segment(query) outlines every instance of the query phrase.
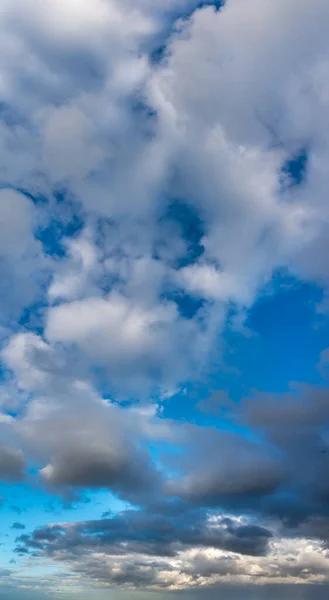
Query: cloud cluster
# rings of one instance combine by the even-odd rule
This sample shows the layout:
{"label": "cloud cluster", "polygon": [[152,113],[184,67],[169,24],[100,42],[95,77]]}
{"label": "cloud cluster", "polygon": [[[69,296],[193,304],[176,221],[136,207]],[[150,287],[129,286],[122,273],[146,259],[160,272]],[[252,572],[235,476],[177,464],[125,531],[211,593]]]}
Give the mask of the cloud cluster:
{"label": "cloud cluster", "polygon": [[[50,341],[75,347],[88,362],[106,368],[108,379],[118,392],[146,394],[159,385],[167,390],[202,370],[222,328],[228,305],[235,304],[241,311],[251,305],[260,287],[270,278],[273,270],[284,266],[322,282],[326,280],[325,264],[317,273],[311,266],[325,244],[327,215],[324,194],[325,189],[326,113],[325,76],[328,9],[324,1],[318,0],[311,10],[305,1],[287,9],[283,0],[272,5],[268,2],[230,0],[218,11],[211,5],[195,10],[193,2],[172,2],[165,8],[142,1],[137,4],[86,0],[83,4],[74,2],[46,4],[3,2],[0,25],[4,31],[1,70],[3,85],[3,155],[2,194],[10,194],[6,230],[12,239],[21,238],[14,248],[6,242],[8,290],[14,284],[23,288],[8,305],[9,314],[19,297],[19,310],[39,301],[45,306],[39,319]],[[178,200],[199,216],[201,224],[198,254],[191,252],[191,239],[177,226],[178,210],[169,212]],[[302,154],[306,153],[306,173],[297,192],[286,167]],[[74,240],[67,233],[73,214],[80,219],[81,236]],[[48,256],[50,231],[62,250],[55,261]],[[186,307],[192,297],[196,305],[191,318]],[[173,26],[174,17],[192,15]],[[30,196],[14,193],[13,188],[25,190]],[[34,238],[36,228],[41,244]]]}
{"label": "cloud cluster", "polygon": [[27,476],[49,491],[71,499],[86,490],[105,488],[136,508],[102,521],[50,527],[21,536],[18,549],[67,563],[74,573],[108,585],[174,589],[226,581],[327,581],[329,416],[328,389],[300,386],[284,395],[256,393],[236,406],[223,396],[230,431],[164,420],[158,404],[184,384],[204,375],[218,359],[220,337],[230,310],[235,310],[241,320],[275,270],[283,268],[328,290],[328,134],[329,8],[327,0],[227,0],[218,11],[218,3],[176,0],[164,3],[147,0],[3,0],[0,9],[0,264],[1,296],[0,479],[16,483]]}
{"label": "cloud cluster", "polygon": [[30,535],[23,534],[17,538],[17,554],[31,553],[34,558],[41,554],[60,563],[64,561],[83,581],[86,576],[97,581],[100,587],[116,586],[131,589],[180,589],[234,582],[261,584],[271,582],[282,583],[323,582],[328,580],[327,551],[318,543],[303,539],[290,539],[271,542],[272,534],[267,529],[230,518],[220,518],[196,511],[188,512],[184,506],[167,507],[162,505],[160,510],[153,510],[144,515],[134,511],[128,511],[104,520],[74,524],[62,524],[36,530]]}

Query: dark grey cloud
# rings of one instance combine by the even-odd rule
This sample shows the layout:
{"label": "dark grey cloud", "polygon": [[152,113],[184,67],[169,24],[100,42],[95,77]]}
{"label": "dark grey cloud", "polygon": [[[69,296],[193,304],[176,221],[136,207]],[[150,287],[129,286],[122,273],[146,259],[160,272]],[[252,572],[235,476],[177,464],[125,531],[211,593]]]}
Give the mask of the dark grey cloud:
{"label": "dark grey cloud", "polygon": [[36,458],[39,466],[40,480],[45,487],[58,494],[74,497],[88,489],[107,488],[120,497],[139,502],[158,490],[161,485],[161,476],[144,441],[144,430],[146,419],[141,412],[123,409],[117,404],[102,399],[89,383],[81,380],[76,372],[68,373],[68,366],[62,354],[58,354],[40,338],[32,334],[15,336],[4,352],[7,361],[21,379],[23,386],[35,393],[36,410],[42,407],[40,417],[36,419],[33,413],[33,401],[27,409],[24,431],[24,448]]}
{"label": "dark grey cloud", "polygon": [[279,394],[256,392],[253,397],[245,400],[240,408],[243,418],[252,428],[263,428],[270,434],[275,435],[279,429],[283,438],[291,430],[292,433],[305,430],[305,431],[320,430],[325,427],[329,420],[329,391],[327,387],[302,384],[295,383],[292,387],[291,391]]}
{"label": "dark grey cloud", "polygon": [[53,486],[75,488],[109,488],[120,495],[133,496],[144,495],[148,493],[156,482],[156,471],[150,466],[148,454],[137,448],[133,452],[128,443],[126,447],[114,447],[110,445],[95,443],[87,447],[82,441],[77,440],[75,444],[71,444],[62,449],[58,449],[51,466],[45,468],[42,473],[46,482]]}
{"label": "dark grey cloud", "polygon": [[297,519],[309,518],[327,514],[327,502],[329,495],[328,475],[329,471],[329,442],[327,431],[329,416],[329,391],[326,387],[301,384],[294,384],[290,392],[279,394],[267,394],[255,392],[253,396],[243,401],[240,406],[234,409],[236,418],[239,423],[246,425],[257,435],[261,435],[265,444],[269,444],[277,450],[281,465],[285,465],[288,475],[282,490],[283,495],[274,494],[267,506],[270,510],[286,513],[288,520],[294,513]]}
{"label": "dark grey cloud", "polygon": [[175,503],[174,506],[164,504],[145,510],[131,510],[115,515],[111,518],[79,523],[68,526],[51,526],[37,529],[30,535],[23,534],[17,539],[20,548],[24,547],[30,551],[54,555],[60,552],[70,553],[74,556],[82,554],[92,549],[120,556],[127,553],[169,557],[176,556],[179,551],[188,548],[198,547],[222,549],[231,552],[254,556],[265,555],[272,535],[269,530],[258,525],[238,523],[229,518],[219,518],[212,522],[206,512],[190,508],[185,504]]}
{"label": "dark grey cloud", "polygon": [[0,480],[7,481],[20,481],[24,478],[25,474],[24,472],[26,467],[24,456],[22,451],[14,447],[0,445]]}

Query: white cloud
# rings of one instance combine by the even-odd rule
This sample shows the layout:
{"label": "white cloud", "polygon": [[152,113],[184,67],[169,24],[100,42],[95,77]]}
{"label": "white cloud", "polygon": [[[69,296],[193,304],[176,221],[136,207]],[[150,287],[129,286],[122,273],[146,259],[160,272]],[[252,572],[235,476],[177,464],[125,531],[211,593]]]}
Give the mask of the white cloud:
{"label": "white cloud", "polygon": [[93,243],[92,239],[87,230],[80,237],[65,240],[67,255],[67,259],[54,266],[54,270],[53,279],[48,289],[48,293],[49,297],[52,302],[58,300],[64,301],[73,300],[84,297],[89,294],[101,293],[96,284],[101,272],[100,257],[100,253],[98,249]]}
{"label": "white cloud", "polygon": [[149,393],[161,383],[165,388],[175,385],[183,374],[187,376],[191,368],[190,364],[198,355],[199,349],[191,350],[186,357],[182,355],[189,343],[198,336],[202,342],[202,333],[194,323],[180,319],[175,304],[171,302],[145,307],[122,295],[112,293],[104,298],[94,297],[53,307],[49,312],[46,330],[46,337],[51,343],[60,342],[68,347],[75,345],[81,353],[87,356],[92,365],[103,367],[117,390],[142,395]]}
{"label": "white cloud", "polygon": [[[316,65],[326,46],[325,30],[314,32],[315,18],[328,19],[328,6],[321,1],[311,8],[304,2],[293,10],[281,2],[273,4],[251,0],[245,3],[232,0],[217,14],[210,8],[197,11],[180,35],[173,38],[166,64],[156,71],[151,83],[151,95],[165,126],[162,136],[171,140],[174,164],[186,197],[197,206],[205,220],[206,233],[202,242],[206,250],[206,258],[217,262],[226,281],[232,281],[231,299],[239,299],[240,288],[242,302],[251,303],[258,289],[271,275],[273,268],[292,263],[301,248],[308,252],[307,247],[318,229],[318,205],[313,196],[315,187],[306,184],[299,194],[291,189],[283,193],[280,187],[280,168],[295,149],[317,140],[319,132],[303,132],[304,122],[299,123],[300,131],[290,129],[294,113],[304,101],[304,97],[291,99],[291,89],[297,84],[312,85],[305,64],[305,27],[314,42],[307,63]],[[319,99],[313,82],[314,99]]]}

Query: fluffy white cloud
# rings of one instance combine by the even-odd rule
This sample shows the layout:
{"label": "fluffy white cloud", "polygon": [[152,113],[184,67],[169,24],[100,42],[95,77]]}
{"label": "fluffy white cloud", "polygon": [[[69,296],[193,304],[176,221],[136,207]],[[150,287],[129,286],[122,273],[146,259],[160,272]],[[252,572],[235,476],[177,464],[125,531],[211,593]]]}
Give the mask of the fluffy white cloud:
{"label": "fluffy white cloud", "polygon": [[[162,134],[166,140],[170,139],[175,167],[185,196],[197,206],[206,223],[204,240],[205,257],[219,265],[223,282],[231,282],[227,293],[231,299],[248,304],[253,300],[258,289],[270,276],[273,268],[291,263],[292,259],[299,261],[299,251],[310,253],[308,244],[320,234],[320,221],[323,217],[324,170],[318,171],[316,156],[325,133],[322,127],[305,131],[305,118],[295,119],[305,102],[317,121],[323,112],[318,105],[323,103],[323,93],[314,76],[319,62],[325,62],[328,50],[324,28],[314,28],[318,18],[328,19],[328,6],[322,1],[311,7],[305,2],[287,8],[284,2],[277,3],[231,0],[216,14],[211,7],[195,12],[191,20],[172,41],[165,64],[156,71],[151,81],[151,95],[163,124]],[[310,147],[310,170],[306,183],[297,190],[283,185],[281,169],[285,162],[303,147]],[[188,284],[201,292],[200,274],[209,293],[209,267],[206,284],[204,265],[188,269]],[[305,65],[305,46],[311,49]],[[314,179],[320,183],[320,189],[315,190]],[[218,281],[216,288],[220,294]]]}

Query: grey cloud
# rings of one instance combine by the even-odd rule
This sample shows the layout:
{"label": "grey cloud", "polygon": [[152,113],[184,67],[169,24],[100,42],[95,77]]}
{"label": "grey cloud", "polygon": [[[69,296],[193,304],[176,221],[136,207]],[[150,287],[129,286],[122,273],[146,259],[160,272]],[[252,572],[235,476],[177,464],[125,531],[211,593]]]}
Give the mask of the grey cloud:
{"label": "grey cloud", "polygon": [[200,429],[191,430],[187,445],[189,452],[181,462],[182,475],[168,483],[168,492],[200,505],[209,506],[227,506],[236,507],[240,505],[252,506],[253,500],[259,501],[262,497],[271,495],[285,483],[288,475],[287,469],[271,446],[259,443],[251,442],[233,433],[219,432],[209,427],[207,431]]}
{"label": "grey cloud", "polygon": [[23,524],[18,522],[14,522],[12,526],[10,527],[13,529],[19,530],[23,530],[25,529],[25,525]]}
{"label": "grey cloud", "polygon": [[266,554],[269,542],[272,536],[271,531],[257,525],[239,524],[231,519],[223,518],[212,522],[206,513],[191,509],[184,505],[171,512],[171,507],[164,504],[157,510],[149,508],[145,511],[127,511],[114,516],[110,519],[73,524],[69,528],[56,526],[35,530],[31,536],[23,534],[18,540],[28,549],[40,551],[52,555],[65,551],[73,556],[83,554],[90,550],[106,552],[107,554],[120,556],[128,553],[172,557],[184,548],[203,547],[223,549],[235,553],[257,556]]}
{"label": "grey cloud", "polygon": [[286,473],[278,489],[274,489],[260,502],[254,503],[254,509],[282,518],[285,523],[294,527],[296,523],[326,515],[329,490],[327,483],[327,475],[329,467],[329,442],[327,434],[327,427],[329,416],[329,394],[326,386],[316,386],[301,384],[293,384],[289,392],[278,394],[257,392],[232,408],[229,414],[235,424],[249,427],[257,435],[261,435],[263,448],[272,448],[272,454],[276,456],[278,467]]}
{"label": "grey cloud", "polygon": [[243,417],[252,427],[265,429],[274,431],[279,429],[283,432],[287,429],[293,428],[293,430],[302,429],[303,427],[308,429],[324,427],[329,418],[329,392],[326,387],[318,386],[312,386],[304,384],[295,384],[290,392],[280,394],[262,393],[257,393],[250,399],[245,400],[242,405]]}
{"label": "grey cloud", "polygon": [[78,489],[106,487],[119,496],[135,501],[145,501],[147,497],[158,491],[161,484],[161,476],[144,442],[144,430],[146,421],[141,412],[126,410],[112,402],[103,400],[95,391],[91,385],[78,377],[80,373],[71,373],[61,352],[57,353],[38,336],[31,334],[20,334],[13,337],[3,352],[3,356],[7,363],[15,372],[20,387],[34,394],[34,399],[28,405],[20,422],[20,429],[24,450],[38,461],[41,481],[54,492],[73,497]]}
{"label": "grey cloud", "polygon": [[[71,571],[79,574],[90,581],[94,579],[106,586],[116,587],[121,586],[136,589],[171,589],[180,577],[187,577],[196,584],[214,575],[221,576],[234,576],[246,574],[246,567],[238,556],[266,556],[272,536],[271,531],[259,526],[219,517],[211,520],[211,515],[178,503],[165,503],[145,510],[129,510],[119,514],[113,514],[112,518],[84,522],[50,526],[37,529],[30,535],[24,534],[17,538],[16,553],[21,556],[29,554],[35,558],[47,556],[53,560],[68,564]],[[234,554],[213,561],[206,552],[215,549]],[[183,558],[185,552],[192,552],[191,558]]]}
{"label": "grey cloud", "polygon": [[210,558],[202,553],[197,554],[191,562],[191,563],[186,569],[186,573],[192,575],[196,580],[201,577],[210,577],[214,575],[220,575],[225,576],[229,574],[231,575],[246,574],[246,568],[237,557],[223,557],[219,559]]}
{"label": "grey cloud", "polygon": [[205,429],[184,427],[185,435],[181,439],[181,444],[186,450],[185,454],[175,459],[179,475],[167,483],[167,493],[178,496],[197,506],[217,507],[240,511],[251,511],[266,518],[281,519],[290,534],[299,525],[302,531],[303,523],[321,517],[326,518],[329,493],[327,478],[329,466],[329,441],[327,431],[329,415],[329,394],[326,386],[314,386],[295,383],[290,392],[279,394],[256,392],[236,405],[224,396],[225,417],[237,427],[247,428],[252,436],[253,442],[241,435],[225,432],[216,432],[210,428]]}
{"label": "grey cloud", "polygon": [[[169,461],[169,465],[174,467],[178,475],[166,483],[166,493],[183,499],[192,505],[246,512],[251,511],[262,519],[280,520],[286,529],[288,535],[302,535],[307,522],[311,532],[315,518],[326,518],[328,512],[327,505],[329,494],[327,475],[329,467],[329,440],[327,432],[329,413],[329,394],[326,386],[317,386],[294,384],[290,392],[279,394],[267,394],[258,392],[236,404],[224,397],[225,416],[236,427],[250,431],[245,438],[240,434],[216,431],[209,427],[205,429],[191,426],[180,426],[181,433],[180,444],[185,453],[175,456],[175,464]],[[326,539],[328,529],[324,527],[322,539]]]}
{"label": "grey cloud", "polygon": [[127,497],[147,494],[156,483],[156,471],[151,468],[148,455],[137,448],[124,447],[94,443],[86,446],[83,440],[77,440],[76,445],[68,444],[65,449],[59,447],[52,463],[42,469],[41,474],[46,482],[54,486],[63,486],[89,488],[99,488],[106,487],[119,494]]}
{"label": "grey cloud", "polygon": [[24,457],[23,452],[14,447],[0,445],[0,478],[4,481],[21,481],[25,476],[24,470],[26,466]]}
{"label": "grey cloud", "polygon": [[130,559],[121,560],[120,563],[114,562],[111,564],[102,560],[90,560],[86,559],[78,563],[76,567],[76,572],[86,574],[92,579],[95,579],[104,583],[109,583],[113,586],[132,586],[134,589],[154,587],[160,588],[166,588],[170,586],[170,579],[169,583],[165,578],[161,579],[161,571],[170,572],[174,570],[169,563],[156,561],[156,560],[147,561],[139,559]]}

